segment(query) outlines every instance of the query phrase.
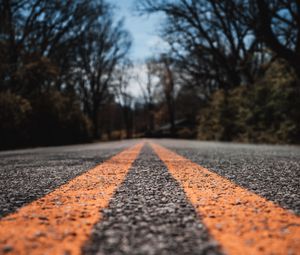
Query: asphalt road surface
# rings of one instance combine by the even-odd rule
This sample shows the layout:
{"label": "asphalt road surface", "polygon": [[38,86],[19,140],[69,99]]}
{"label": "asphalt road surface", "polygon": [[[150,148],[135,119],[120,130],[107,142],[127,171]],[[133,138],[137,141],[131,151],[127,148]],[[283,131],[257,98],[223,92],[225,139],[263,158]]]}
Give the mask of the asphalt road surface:
{"label": "asphalt road surface", "polygon": [[175,140],[161,139],[163,140],[138,140],[10,151],[0,152],[0,254],[212,254],[300,254],[300,146],[273,146]]}

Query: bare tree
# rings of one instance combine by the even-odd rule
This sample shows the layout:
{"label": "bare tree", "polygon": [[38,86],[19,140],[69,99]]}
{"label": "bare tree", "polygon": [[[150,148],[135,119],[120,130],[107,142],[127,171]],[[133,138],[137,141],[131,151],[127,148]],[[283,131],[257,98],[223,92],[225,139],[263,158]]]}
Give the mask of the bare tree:
{"label": "bare tree", "polygon": [[[147,63],[148,67],[148,75],[153,76],[149,79],[153,81],[158,77],[157,90],[161,91],[163,102],[166,106],[168,114],[168,118],[170,125],[170,133],[172,136],[176,136],[175,119],[175,103],[176,91],[174,77],[173,66],[172,60],[168,54],[162,54],[156,58],[149,59]],[[152,85],[150,82],[148,85]]]}
{"label": "bare tree", "polygon": [[[232,135],[230,121],[231,110],[229,104],[229,94],[231,90],[239,86],[249,86],[255,83],[264,73],[269,64],[274,58],[273,54],[268,48],[268,44],[258,36],[258,32],[263,26],[264,22],[258,22],[259,26],[254,22],[255,18],[262,16],[262,4],[260,8],[252,2],[267,2],[265,1],[254,1],[232,0],[225,1],[205,0],[139,0],[139,9],[142,14],[161,12],[165,14],[166,22],[162,32],[162,36],[171,46],[171,57],[174,61],[173,67],[180,76],[182,85],[198,87],[203,94],[203,98],[205,98],[209,101],[213,92],[221,88],[224,92],[222,112],[220,118],[224,132],[223,136],[225,140],[230,140]],[[284,26],[276,28],[273,18],[269,18],[270,26],[277,31],[287,28],[289,26]],[[165,76],[166,84],[172,84],[170,77],[170,72],[165,64]],[[270,1],[269,6],[277,7],[279,0]],[[286,43],[290,42],[291,37],[287,37],[284,41]],[[168,108],[173,109],[172,103],[168,103]],[[169,109],[169,114],[173,113]]]}
{"label": "bare tree", "polygon": [[131,93],[129,88],[132,77],[131,73],[132,65],[129,60],[125,60],[124,62],[118,65],[114,73],[114,89],[118,102],[121,106],[123,114],[123,118],[125,126],[126,134],[126,138],[132,138],[133,130],[133,125],[132,106],[134,97]]}
{"label": "bare tree", "polygon": [[81,63],[80,67],[76,69],[78,80],[78,90],[84,104],[85,111],[92,120],[94,127],[94,137],[97,138],[100,136],[99,131],[99,112],[101,105],[103,105],[109,93],[109,88],[112,84],[113,80],[113,73],[119,61],[125,57],[131,45],[131,40],[129,35],[123,28],[122,21],[114,24],[112,17],[112,13],[109,6],[105,6],[95,23],[89,26],[80,41],[82,46],[78,51],[79,54],[77,60]]}
{"label": "bare tree", "polygon": [[139,85],[141,90],[143,99],[147,109],[147,128],[146,133],[148,136],[152,136],[155,128],[155,122],[154,118],[155,114],[155,96],[157,92],[157,89],[159,85],[159,78],[156,73],[156,68],[155,63],[152,59],[148,59],[147,61],[146,59],[145,67],[146,77],[135,77],[135,78]]}
{"label": "bare tree", "polygon": [[263,42],[275,53],[281,58],[287,61],[295,70],[300,79],[300,1],[296,0],[274,0],[270,1],[260,0],[252,1],[254,2],[249,1],[249,8],[254,10],[254,15],[248,18],[253,22],[249,24],[255,30],[257,38]]}
{"label": "bare tree", "polygon": [[175,87],[173,73],[171,69],[171,63],[170,58],[167,57],[167,55],[161,55],[161,60],[163,64],[163,74],[161,78],[162,85],[168,111],[170,126],[170,132],[173,137],[176,135],[175,118]]}
{"label": "bare tree", "polygon": [[180,0],[172,1],[150,0],[140,0],[139,10],[143,13],[165,12],[167,20],[163,33],[164,38],[168,41],[172,48],[173,58],[176,58],[182,70],[183,78],[190,79],[194,84],[196,79],[199,86],[209,86],[211,90],[214,87],[224,88],[226,90],[239,85],[252,83],[259,71],[258,59],[261,59],[259,53],[259,43],[253,35],[253,31],[241,20],[236,9],[242,10],[245,4],[244,1],[234,0],[224,1],[202,0]]}
{"label": "bare tree", "polygon": [[79,37],[85,32],[86,28],[98,18],[104,1],[98,0],[91,3],[86,2],[66,1],[28,0],[21,1],[11,0],[2,0],[0,6],[1,19],[0,28],[1,35],[0,40],[1,51],[7,56],[1,64],[1,75],[4,77],[2,86],[15,92],[25,94],[30,94],[36,91],[42,91],[43,89],[55,84],[60,89],[62,85],[68,81],[72,65],[76,65],[75,49],[79,47],[78,42]]}

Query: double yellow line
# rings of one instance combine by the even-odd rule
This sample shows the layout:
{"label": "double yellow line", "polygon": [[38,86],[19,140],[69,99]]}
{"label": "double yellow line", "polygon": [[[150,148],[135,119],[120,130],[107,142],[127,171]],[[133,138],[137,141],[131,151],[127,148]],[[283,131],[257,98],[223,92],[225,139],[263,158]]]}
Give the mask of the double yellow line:
{"label": "double yellow line", "polygon": [[[182,186],[188,198],[195,208],[210,233],[220,245],[222,250],[229,254],[300,254],[300,218],[292,213],[259,196],[244,189],[224,178],[156,144],[151,144],[152,148],[168,168],[172,175]],[[81,254],[81,248],[89,238],[93,226],[101,220],[100,210],[108,206],[109,201],[117,188],[125,178],[132,164],[139,154],[144,144],[139,144],[120,153],[93,169],[79,176],[45,196],[25,206],[18,211],[1,219],[0,224],[0,253],[5,250],[10,254]]]}

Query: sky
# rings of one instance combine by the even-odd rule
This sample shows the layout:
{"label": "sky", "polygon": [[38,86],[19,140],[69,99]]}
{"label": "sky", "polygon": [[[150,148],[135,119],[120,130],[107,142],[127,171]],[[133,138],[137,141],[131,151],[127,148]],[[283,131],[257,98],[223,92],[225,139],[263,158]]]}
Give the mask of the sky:
{"label": "sky", "polygon": [[149,15],[139,16],[134,10],[137,0],[109,0],[118,8],[116,11],[116,17],[125,17],[125,27],[131,34],[133,41],[132,50],[131,48],[130,56],[133,61],[141,61],[152,55],[159,52],[163,51],[167,46],[165,42],[160,38],[159,33],[159,29],[162,24],[163,20],[162,14]]}
{"label": "sky", "polygon": [[154,55],[164,51],[167,49],[167,43],[163,41],[159,35],[159,30],[162,25],[163,21],[163,15],[161,14],[146,15],[142,16],[138,15],[134,10],[137,0],[110,0],[109,2],[113,4],[117,7],[116,14],[116,18],[125,18],[125,27],[130,33],[132,37],[133,42],[129,57],[133,62],[134,66],[132,70],[132,76],[139,76],[140,82],[139,84],[136,80],[132,78],[129,89],[130,93],[136,98],[141,98],[142,94],[140,86],[141,83],[146,82],[146,67],[143,61],[148,58]]}

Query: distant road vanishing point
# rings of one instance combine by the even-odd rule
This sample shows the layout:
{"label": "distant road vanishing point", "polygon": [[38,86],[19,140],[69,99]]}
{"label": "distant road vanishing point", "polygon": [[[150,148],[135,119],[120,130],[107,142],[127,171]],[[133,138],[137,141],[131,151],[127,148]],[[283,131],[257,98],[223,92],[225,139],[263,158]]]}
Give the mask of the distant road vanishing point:
{"label": "distant road vanishing point", "polygon": [[255,145],[164,139],[158,140],[137,139],[124,141],[68,146],[29,149],[0,152],[0,254],[60,254],[64,255],[83,254],[210,254],[256,255],[261,254],[296,255],[300,253],[300,147],[290,146]]}

